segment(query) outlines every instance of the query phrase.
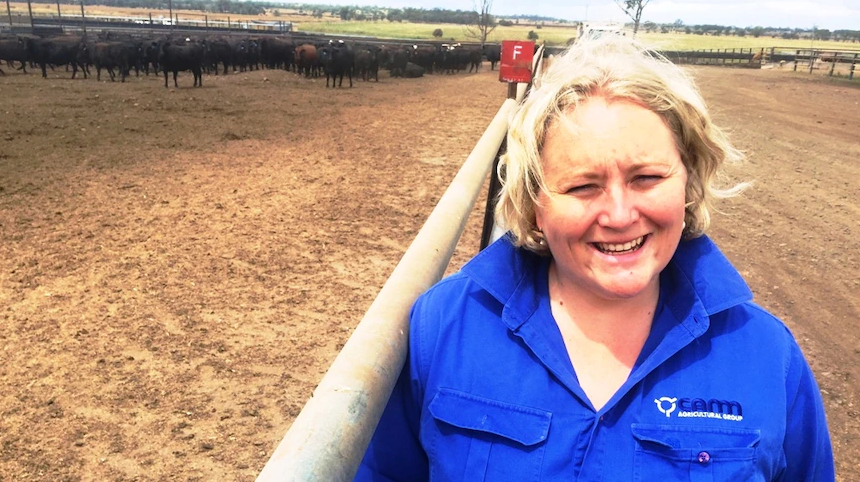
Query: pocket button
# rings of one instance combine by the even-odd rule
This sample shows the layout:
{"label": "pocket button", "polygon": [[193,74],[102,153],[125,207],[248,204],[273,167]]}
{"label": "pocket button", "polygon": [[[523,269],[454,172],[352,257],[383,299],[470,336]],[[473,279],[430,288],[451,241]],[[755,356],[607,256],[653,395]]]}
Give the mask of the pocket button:
{"label": "pocket button", "polygon": [[703,465],[708,464],[711,458],[710,454],[705,451],[703,451],[698,454],[697,459],[698,462]]}

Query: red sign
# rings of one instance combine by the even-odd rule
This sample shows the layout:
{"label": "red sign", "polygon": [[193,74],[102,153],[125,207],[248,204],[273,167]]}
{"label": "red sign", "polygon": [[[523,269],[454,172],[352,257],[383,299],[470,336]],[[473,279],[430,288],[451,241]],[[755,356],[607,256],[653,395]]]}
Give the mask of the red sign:
{"label": "red sign", "polygon": [[510,41],[502,41],[500,65],[500,81],[505,82],[512,82],[527,83],[531,81],[532,75],[532,65],[534,53],[534,42]]}

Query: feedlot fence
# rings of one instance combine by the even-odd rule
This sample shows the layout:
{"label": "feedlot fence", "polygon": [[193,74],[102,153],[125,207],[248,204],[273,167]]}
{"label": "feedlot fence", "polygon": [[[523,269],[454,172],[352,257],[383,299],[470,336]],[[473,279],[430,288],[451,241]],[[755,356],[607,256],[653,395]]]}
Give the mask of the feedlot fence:
{"label": "feedlot fence", "polygon": [[860,55],[860,49],[797,49],[772,47],[767,55],[770,62],[784,66],[790,62],[793,70],[804,69],[811,73],[815,70],[825,70],[829,76],[847,76],[849,80],[853,80]]}
{"label": "feedlot fence", "polygon": [[670,60],[677,64],[710,65],[719,65],[748,68],[761,68],[765,48],[727,48],[725,49],[709,49],[685,51],[662,51],[661,53]]}
{"label": "feedlot fence", "polygon": [[704,65],[717,65],[748,68],[784,68],[791,67],[795,72],[799,69],[805,69],[810,73],[816,70],[826,71],[829,76],[847,76],[848,80],[853,80],[860,55],[860,49],[799,49],[795,47],[770,47],[768,48],[742,48],[710,49],[686,51],[662,51],[661,53],[674,63],[681,64]]}
{"label": "feedlot fence", "polygon": [[219,19],[211,19],[205,14],[190,16],[186,13],[182,18],[177,14],[172,18],[164,16],[163,14],[131,17],[76,15],[34,15],[31,20],[28,15],[12,14],[10,23],[0,26],[0,30],[16,34],[52,35],[85,31],[112,31],[118,33],[147,33],[164,34],[168,33],[197,34],[201,33],[258,35],[263,34],[286,34],[292,31],[293,23],[286,21],[267,21]]}

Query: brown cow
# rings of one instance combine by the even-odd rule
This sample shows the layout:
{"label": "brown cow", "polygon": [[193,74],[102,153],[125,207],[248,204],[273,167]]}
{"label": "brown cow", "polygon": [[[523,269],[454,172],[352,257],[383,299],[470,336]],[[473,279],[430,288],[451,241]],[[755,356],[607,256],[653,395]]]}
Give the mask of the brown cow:
{"label": "brown cow", "polygon": [[310,77],[312,72],[316,76],[318,75],[319,67],[318,56],[316,47],[311,44],[303,44],[295,49],[295,61],[297,68],[297,72],[300,76],[304,70],[304,72],[306,77]]}

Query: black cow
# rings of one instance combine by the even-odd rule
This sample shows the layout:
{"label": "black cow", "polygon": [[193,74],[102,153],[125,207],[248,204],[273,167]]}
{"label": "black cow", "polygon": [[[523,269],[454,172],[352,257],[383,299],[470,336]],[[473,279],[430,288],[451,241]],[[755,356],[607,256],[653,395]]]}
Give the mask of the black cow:
{"label": "black cow", "polygon": [[469,74],[473,71],[478,72],[480,68],[482,61],[483,54],[481,50],[473,49],[464,49],[467,59],[469,66]]}
{"label": "black cow", "polygon": [[27,45],[29,39],[22,37],[4,37],[0,39],[0,61],[5,60],[10,68],[14,68],[13,62],[17,61],[21,63],[21,67],[17,70],[22,70],[26,75],[26,64],[28,60],[28,50]]}
{"label": "black cow", "polygon": [[434,65],[437,55],[437,48],[426,46],[413,46],[410,55],[410,61],[420,66],[428,73],[433,73],[434,69]]}
{"label": "black cow", "polygon": [[289,71],[299,62],[296,56],[296,48],[294,44],[285,40],[276,38],[266,38],[260,41],[260,59],[265,66],[271,69],[282,68]]}
{"label": "black cow", "polygon": [[[58,37],[56,38],[32,39],[28,44],[28,57],[33,61],[40,65],[42,72],[42,77],[47,79],[47,73],[46,69],[48,65],[56,66],[67,65],[71,65],[73,70],[72,79],[76,77],[79,65],[79,50],[82,42],[81,39],[75,38]],[[85,69],[83,72],[85,78],[87,78],[87,73]]]}
{"label": "black cow", "polygon": [[139,52],[140,48],[138,44],[134,42],[120,42],[96,42],[90,45],[86,44],[81,46],[81,50],[88,50],[92,65],[96,68],[97,74],[97,80],[100,80],[101,69],[106,69],[112,82],[115,80],[114,68],[118,69],[121,77],[121,83],[128,77],[131,66],[137,66],[140,58]]}
{"label": "black cow", "polygon": [[137,64],[135,67],[136,71],[141,68],[145,73],[148,77],[151,67],[156,76],[159,74],[158,58],[160,53],[160,45],[164,40],[140,40],[137,42],[138,52]]}
{"label": "black cow", "polygon": [[365,81],[368,81],[371,77],[378,82],[378,72],[380,64],[380,51],[377,47],[369,46],[356,50],[355,55],[355,75]]}
{"label": "black cow", "polygon": [[233,51],[231,46],[226,40],[219,38],[212,38],[203,41],[203,45],[205,49],[204,61],[207,73],[209,73],[210,69],[214,69],[214,74],[218,76],[219,64],[223,64],[223,74],[227,76],[228,66],[232,64]]}
{"label": "black cow", "polygon": [[390,69],[391,77],[403,77],[409,60],[409,52],[404,49],[396,49],[391,54]]}
{"label": "black cow", "polygon": [[403,76],[407,78],[415,78],[422,77],[425,72],[424,68],[416,64],[409,62],[405,67]]}
{"label": "black cow", "polygon": [[501,55],[501,47],[498,45],[493,45],[487,44],[484,49],[487,60],[491,63],[491,70],[494,70],[496,65],[500,61]]}
{"label": "black cow", "polygon": [[232,57],[233,72],[239,71],[244,72],[247,70],[254,70],[255,65],[251,63],[251,50],[256,48],[256,42],[250,39],[239,39],[230,42]]}
{"label": "black cow", "polygon": [[202,87],[202,69],[204,58],[204,47],[198,44],[188,42],[176,45],[169,41],[165,41],[161,46],[158,61],[164,75],[166,89],[168,86],[168,72],[173,72],[174,85],[178,88],[177,77],[179,71],[191,70],[194,76],[194,87]]}
{"label": "black cow", "polygon": [[332,87],[342,87],[343,78],[346,74],[349,79],[349,87],[353,87],[354,53],[344,43],[332,44],[318,49],[319,60],[322,65],[326,78],[326,87],[329,87],[329,78],[332,82]]}
{"label": "black cow", "polygon": [[[261,50],[260,41],[257,39],[249,39],[247,46],[247,63],[249,70],[256,70],[260,69],[261,57]],[[294,66],[293,56],[293,50],[291,47],[288,51],[288,59],[290,59],[290,63]]]}

